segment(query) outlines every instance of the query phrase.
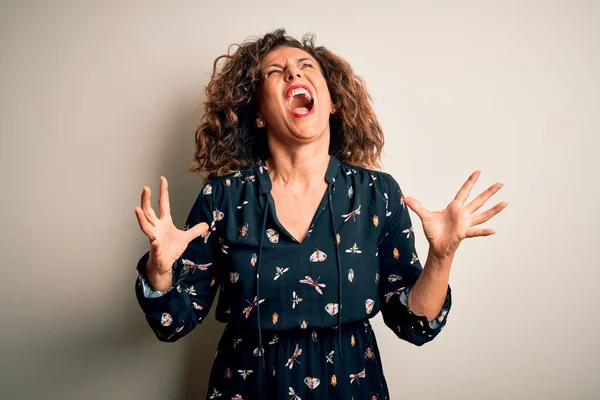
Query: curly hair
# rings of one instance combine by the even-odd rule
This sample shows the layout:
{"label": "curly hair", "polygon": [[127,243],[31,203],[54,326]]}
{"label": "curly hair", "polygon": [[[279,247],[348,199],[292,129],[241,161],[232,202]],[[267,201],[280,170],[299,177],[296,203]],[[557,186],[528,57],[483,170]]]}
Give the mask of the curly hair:
{"label": "curly hair", "polygon": [[[266,134],[253,125],[258,109],[258,88],[261,78],[261,61],[271,51],[279,47],[286,46],[302,49],[316,59],[327,83],[336,113],[330,116],[330,131],[331,135],[329,153],[349,164],[367,168],[378,168],[384,140],[382,130],[371,105],[372,100],[367,90],[363,79],[355,75],[349,63],[322,46],[315,47],[315,34],[305,34],[300,41],[287,35],[285,29],[281,28],[254,40],[248,39],[240,44],[231,45],[227,54],[217,57],[214,62],[212,76],[205,89],[204,114],[195,134],[196,147],[193,161],[189,168],[190,172],[206,172],[209,179],[248,168],[258,161],[269,156]],[[238,48],[230,55],[232,45]],[[218,66],[223,58],[225,63]]]}

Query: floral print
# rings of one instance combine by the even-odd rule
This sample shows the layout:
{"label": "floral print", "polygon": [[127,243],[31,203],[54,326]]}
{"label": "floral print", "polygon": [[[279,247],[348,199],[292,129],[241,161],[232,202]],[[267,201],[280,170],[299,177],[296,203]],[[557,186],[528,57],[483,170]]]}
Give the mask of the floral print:
{"label": "floral print", "polygon": [[200,191],[186,222],[186,228],[203,221],[210,224],[206,234],[192,241],[173,267],[173,286],[164,292],[153,291],[144,275],[148,254],[144,254],[137,264],[136,296],[150,327],[160,341],[176,341],[191,332],[208,314],[217,292],[216,319],[227,324],[219,343],[209,380],[208,399],[385,399],[389,396],[378,347],[369,319],[381,312],[386,325],[401,339],[418,346],[433,340],[445,326],[451,305],[450,285],[442,309],[433,321],[413,313],[408,306],[408,294],[423,269],[416,251],[413,227],[400,187],[394,178],[386,173],[348,165],[331,156],[325,178],[328,188],[314,216],[307,237],[299,243],[278,220],[273,199],[268,171],[262,162],[251,168],[207,181]]}

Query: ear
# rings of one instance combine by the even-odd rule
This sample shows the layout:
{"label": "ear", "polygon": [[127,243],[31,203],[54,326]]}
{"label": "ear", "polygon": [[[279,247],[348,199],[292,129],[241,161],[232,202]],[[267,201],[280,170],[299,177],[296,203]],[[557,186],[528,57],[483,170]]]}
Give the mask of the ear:
{"label": "ear", "polygon": [[262,128],[265,126],[265,122],[263,118],[261,113],[258,113],[257,117],[255,120],[255,126],[258,128]]}

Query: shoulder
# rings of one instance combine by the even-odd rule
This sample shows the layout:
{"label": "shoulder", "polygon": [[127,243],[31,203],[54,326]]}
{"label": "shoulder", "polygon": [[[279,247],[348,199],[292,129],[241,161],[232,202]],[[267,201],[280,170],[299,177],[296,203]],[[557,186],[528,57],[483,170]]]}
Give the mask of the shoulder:
{"label": "shoulder", "polygon": [[249,190],[253,190],[255,193],[259,193],[259,174],[267,173],[266,169],[260,162],[248,168],[217,177],[213,177],[206,179],[198,196],[206,196],[211,195],[216,202],[221,201],[226,198],[247,195]]}
{"label": "shoulder", "polygon": [[400,186],[398,182],[390,173],[379,170],[377,170],[353,165],[340,161],[340,168],[342,176],[351,177],[355,184],[359,185],[366,185],[372,187],[382,193],[401,192]]}

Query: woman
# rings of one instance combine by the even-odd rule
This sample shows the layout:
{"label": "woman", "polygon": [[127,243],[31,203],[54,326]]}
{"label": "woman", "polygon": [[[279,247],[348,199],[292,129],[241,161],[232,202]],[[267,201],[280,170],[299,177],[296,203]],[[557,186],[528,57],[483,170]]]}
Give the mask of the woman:
{"label": "woman", "polygon": [[[213,76],[207,87],[206,113],[196,135],[195,171],[207,170],[208,177],[194,204],[183,230],[176,229],[170,216],[167,179],[160,179],[159,216],[150,207],[150,188],[143,187],[141,207],[134,208],[141,229],[150,239],[152,249],[139,260],[135,294],[150,326],[160,341],[176,341],[191,331],[206,316],[219,290],[216,318],[227,325],[217,348],[206,399],[388,399],[389,395],[375,335],[368,320],[381,311],[386,325],[401,339],[420,346],[436,337],[445,325],[452,298],[448,280],[451,261],[462,239],[496,233],[491,229],[472,228],[500,212],[506,203],[472,216],[502,184],[495,184],[465,207],[465,201],[480,172],[474,172],[445,211],[430,212],[414,199],[405,198],[395,178],[376,169],[383,143],[382,130],[372,110],[366,88],[347,63],[323,47],[315,47],[311,35],[299,42],[278,30],[255,41],[246,41],[232,54],[216,59]],[[424,268],[416,252],[408,206],[421,218],[430,247]]]}

